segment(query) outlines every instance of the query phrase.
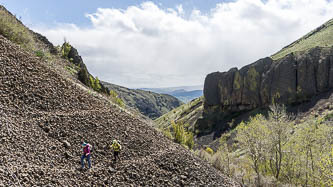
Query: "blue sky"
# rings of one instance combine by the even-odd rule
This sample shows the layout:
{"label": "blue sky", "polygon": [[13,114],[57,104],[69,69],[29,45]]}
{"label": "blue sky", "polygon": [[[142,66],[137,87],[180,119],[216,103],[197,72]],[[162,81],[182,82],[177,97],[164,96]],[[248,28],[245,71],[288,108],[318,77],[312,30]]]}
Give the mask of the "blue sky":
{"label": "blue sky", "polygon": [[55,45],[62,45],[65,38],[78,50],[89,70],[92,74],[102,80],[131,88],[150,87],[166,87],[202,85],[207,74],[218,71],[227,71],[231,68],[236,67],[240,68],[261,58],[269,56],[319,26],[333,17],[333,2],[325,0],[244,0],[225,1],[209,0],[189,0],[185,1],[167,0],[162,1],[122,0],[28,0],[0,0],[1,4],[19,17],[30,28],[44,35]]}
{"label": "blue sky", "polygon": [[[146,1],[143,0],[0,0],[0,4],[4,5],[10,11],[15,14],[23,20],[27,25],[32,26],[38,25],[51,26],[58,23],[73,23],[79,26],[90,26],[91,22],[84,15],[88,13],[92,13],[96,12],[97,8],[110,8],[125,9],[129,6],[137,6]],[[154,0],[151,1],[163,8],[173,8],[182,3],[184,10],[189,12],[194,9],[197,9],[203,12],[208,12],[215,7],[217,3],[223,2],[223,0],[187,0],[183,1],[175,0],[169,0],[159,1]]]}

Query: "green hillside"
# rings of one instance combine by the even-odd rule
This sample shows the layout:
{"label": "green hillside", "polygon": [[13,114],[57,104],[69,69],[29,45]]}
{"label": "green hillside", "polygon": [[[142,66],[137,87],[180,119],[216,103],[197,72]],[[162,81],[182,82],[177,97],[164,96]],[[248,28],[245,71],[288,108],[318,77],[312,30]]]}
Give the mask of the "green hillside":
{"label": "green hillside", "polygon": [[282,49],[273,55],[271,56],[273,60],[276,60],[281,58],[293,52],[304,51],[318,46],[321,47],[328,47],[333,46],[333,19],[332,19],[327,22],[294,42],[287,46]]}
{"label": "green hillside", "polygon": [[188,124],[192,127],[196,122],[199,117],[201,117],[203,109],[203,100],[204,100],[203,96],[196,99],[195,99],[188,103],[180,106],[167,113],[160,117],[155,120],[156,127],[160,129],[164,129],[169,126],[170,126],[172,121],[179,122],[183,122],[184,124]]}

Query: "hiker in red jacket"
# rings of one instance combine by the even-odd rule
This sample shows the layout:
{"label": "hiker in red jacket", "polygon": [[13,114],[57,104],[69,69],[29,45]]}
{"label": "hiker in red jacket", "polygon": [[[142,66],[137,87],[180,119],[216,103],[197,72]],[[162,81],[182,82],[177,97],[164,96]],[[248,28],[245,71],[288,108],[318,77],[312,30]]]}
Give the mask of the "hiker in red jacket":
{"label": "hiker in red jacket", "polygon": [[84,158],[86,158],[86,161],[87,159],[89,170],[91,167],[90,157],[91,145],[89,144],[84,142],[81,144],[84,148],[83,149],[83,154],[81,158],[81,161],[82,169],[84,169]]}

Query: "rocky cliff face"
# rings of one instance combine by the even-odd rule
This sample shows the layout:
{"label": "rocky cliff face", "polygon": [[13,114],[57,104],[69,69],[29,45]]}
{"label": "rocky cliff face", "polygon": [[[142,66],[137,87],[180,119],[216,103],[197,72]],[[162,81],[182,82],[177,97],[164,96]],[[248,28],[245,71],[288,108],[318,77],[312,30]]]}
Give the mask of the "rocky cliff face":
{"label": "rocky cliff face", "polygon": [[[320,47],[316,47],[309,50],[291,53],[277,60],[273,60],[269,57],[261,59],[240,69],[233,68],[226,72],[217,72],[207,75],[204,86],[204,95],[205,99],[204,114],[205,118],[216,122],[220,120],[230,113],[241,112],[255,109],[261,107],[265,107],[274,102],[290,105],[301,103],[309,100],[315,95],[329,90],[333,88],[333,47],[328,48]],[[201,128],[206,128],[205,123],[201,123]]]}
{"label": "rocky cliff face", "polygon": [[[77,50],[77,49],[72,46],[70,46],[70,49],[67,56],[65,56],[69,59],[71,59],[70,61],[77,67],[78,71],[77,75],[79,80],[84,84],[89,87],[92,88],[94,88],[94,83],[91,82],[91,79],[95,81],[95,79],[89,72],[87,68]],[[102,84],[98,82],[99,83],[96,83],[100,85],[100,89],[97,91],[108,95],[110,90],[107,88]]]}

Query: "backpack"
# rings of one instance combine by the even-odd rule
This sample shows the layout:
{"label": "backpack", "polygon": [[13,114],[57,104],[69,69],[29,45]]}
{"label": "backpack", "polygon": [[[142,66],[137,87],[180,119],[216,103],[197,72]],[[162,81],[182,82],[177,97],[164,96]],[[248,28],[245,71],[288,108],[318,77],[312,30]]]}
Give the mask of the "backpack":
{"label": "backpack", "polygon": [[120,144],[117,142],[118,143],[114,144],[114,150],[118,150],[121,151],[122,148]]}
{"label": "backpack", "polygon": [[93,151],[93,146],[91,144],[87,144],[90,149],[90,153],[94,152]]}

